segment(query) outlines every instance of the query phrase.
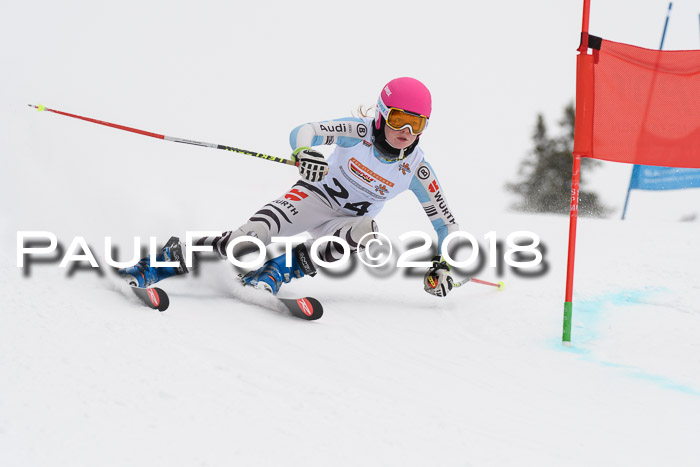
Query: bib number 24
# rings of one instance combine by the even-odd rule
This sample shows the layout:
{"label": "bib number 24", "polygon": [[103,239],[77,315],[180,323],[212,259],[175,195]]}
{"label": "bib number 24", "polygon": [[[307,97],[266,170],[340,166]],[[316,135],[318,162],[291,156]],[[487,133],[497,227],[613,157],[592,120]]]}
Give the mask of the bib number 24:
{"label": "bib number 24", "polygon": [[351,203],[345,202],[349,197],[349,193],[335,177],[332,180],[337,189],[332,188],[324,183],[323,186],[325,190],[328,194],[337,204],[345,209],[355,212],[357,216],[363,216],[367,214],[368,210],[372,203],[367,201],[362,201]]}

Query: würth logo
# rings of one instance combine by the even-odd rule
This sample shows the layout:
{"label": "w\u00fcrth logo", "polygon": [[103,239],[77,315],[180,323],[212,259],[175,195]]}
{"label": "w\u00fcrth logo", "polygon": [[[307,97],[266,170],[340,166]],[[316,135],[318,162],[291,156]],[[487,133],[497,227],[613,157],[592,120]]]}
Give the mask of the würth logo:
{"label": "w\u00fcrth logo", "polygon": [[432,193],[434,193],[438,191],[439,189],[439,187],[436,180],[429,185],[429,191]]}
{"label": "w\u00fcrth logo", "polygon": [[287,199],[293,201],[300,201],[308,197],[308,194],[301,191],[297,189],[291,189],[290,192],[285,195],[285,199]]}

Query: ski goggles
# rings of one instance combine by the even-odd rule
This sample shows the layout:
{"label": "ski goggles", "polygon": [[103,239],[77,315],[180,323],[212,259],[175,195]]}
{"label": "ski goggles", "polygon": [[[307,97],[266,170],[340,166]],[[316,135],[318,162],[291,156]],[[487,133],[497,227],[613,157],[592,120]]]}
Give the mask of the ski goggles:
{"label": "ski goggles", "polygon": [[380,112],[384,118],[388,126],[393,129],[398,131],[408,127],[411,134],[418,135],[422,133],[427,126],[428,121],[428,117],[400,109],[385,106],[380,99],[378,106]]}

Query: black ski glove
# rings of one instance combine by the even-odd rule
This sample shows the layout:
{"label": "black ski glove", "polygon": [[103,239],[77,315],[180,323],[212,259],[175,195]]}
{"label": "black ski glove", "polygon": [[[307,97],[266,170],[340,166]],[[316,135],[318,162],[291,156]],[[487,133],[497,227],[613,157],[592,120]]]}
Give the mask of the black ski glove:
{"label": "black ski glove", "polygon": [[449,273],[450,267],[439,255],[432,258],[433,263],[424,277],[424,290],[433,295],[440,297],[445,297],[453,287],[453,280]]}
{"label": "black ski glove", "polygon": [[298,161],[299,163],[298,167],[301,177],[311,182],[321,181],[328,172],[328,165],[322,154],[308,147],[299,147],[293,152],[292,159],[294,161]]}

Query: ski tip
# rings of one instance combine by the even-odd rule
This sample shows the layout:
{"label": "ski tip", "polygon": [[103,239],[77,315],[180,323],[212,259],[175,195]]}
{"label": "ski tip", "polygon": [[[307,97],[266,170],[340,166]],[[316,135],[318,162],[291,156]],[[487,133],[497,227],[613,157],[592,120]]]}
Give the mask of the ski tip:
{"label": "ski tip", "polygon": [[47,110],[46,109],[46,107],[40,104],[36,105],[30,104],[28,104],[29,107],[36,108],[38,112],[43,111]]}
{"label": "ski tip", "polygon": [[161,289],[157,288],[153,288],[149,290],[155,291],[158,295],[159,299],[156,308],[158,311],[162,312],[167,310],[169,306],[169,298],[167,294]]}
{"label": "ski tip", "polygon": [[[321,318],[323,314],[323,308],[321,304],[317,299],[310,297],[303,297],[305,298],[298,299],[297,302],[304,313],[308,316],[307,320],[315,320]],[[308,309],[310,304],[310,310]]]}
{"label": "ski tip", "polygon": [[317,299],[310,297],[302,297],[304,298],[292,299],[279,299],[295,317],[305,320],[317,320],[323,316],[323,307]]}
{"label": "ski tip", "polygon": [[151,308],[162,312],[168,309],[169,305],[169,297],[162,289],[154,287],[148,288],[144,288],[136,287],[132,285],[131,288],[137,297],[141,299],[145,305]]}

